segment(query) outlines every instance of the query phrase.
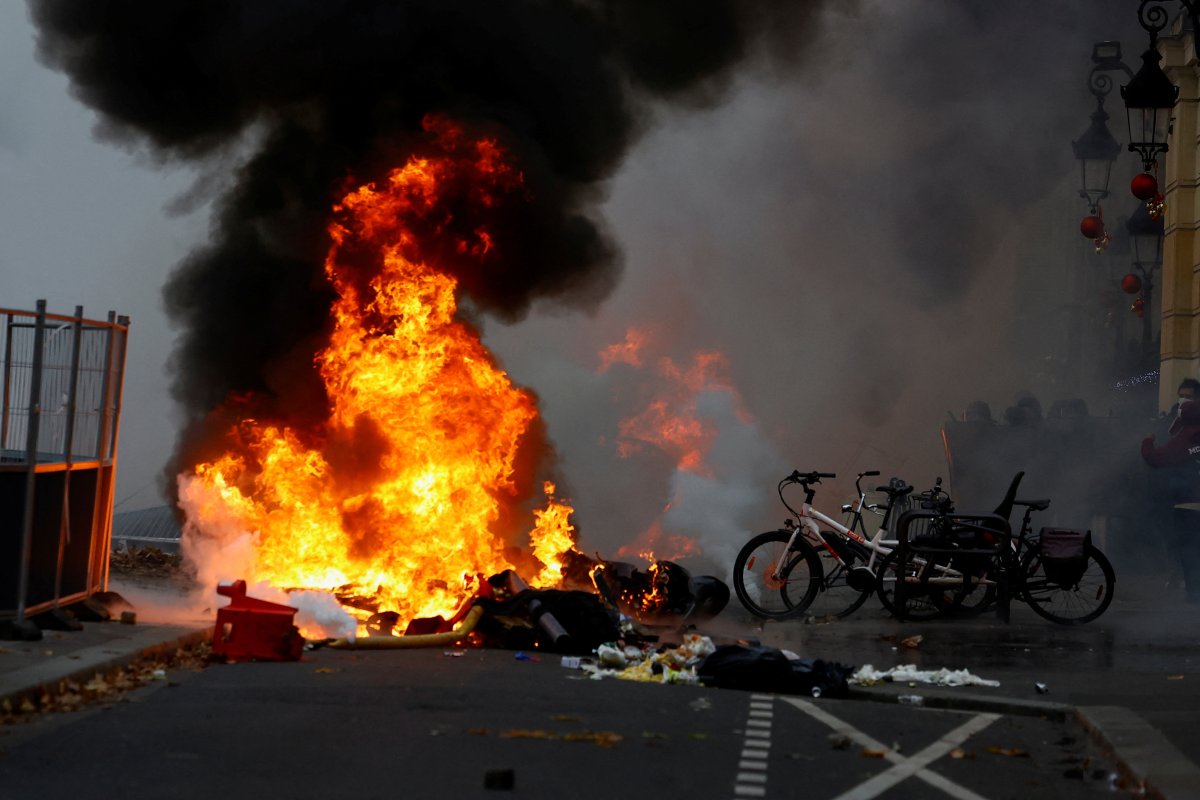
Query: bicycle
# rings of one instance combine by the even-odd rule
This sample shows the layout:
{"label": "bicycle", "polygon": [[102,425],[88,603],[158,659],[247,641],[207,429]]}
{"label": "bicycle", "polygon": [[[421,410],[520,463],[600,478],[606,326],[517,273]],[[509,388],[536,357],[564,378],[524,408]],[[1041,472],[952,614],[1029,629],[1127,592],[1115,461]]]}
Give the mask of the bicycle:
{"label": "bicycle", "polygon": [[[914,555],[905,566],[906,589],[915,588],[915,597],[936,597],[947,590],[954,593],[954,602],[932,603],[941,615],[956,612],[978,613],[993,606],[997,597],[997,576],[1001,570],[1010,569],[1010,594],[1047,620],[1064,625],[1083,624],[1098,618],[1111,604],[1115,588],[1115,573],[1106,556],[1085,537],[1075,532],[1077,554],[1065,559],[1045,555],[1044,544],[1052,529],[1043,528],[1034,536],[1031,514],[1049,508],[1050,499],[1026,500],[1015,499],[1016,489],[1024,473],[1017,473],[1006,496],[993,514],[1007,520],[1014,506],[1025,507],[1019,532],[1010,538],[1010,550],[992,558],[962,555],[955,566],[953,555],[946,557],[938,570],[931,570],[927,557]],[[926,529],[935,537],[947,538],[952,527],[950,515],[941,512]],[[892,568],[884,561],[881,574]]]}
{"label": "bicycle", "polygon": [[[888,501],[881,512],[877,504],[867,504],[861,479],[880,475],[878,471],[860,472],[856,478],[857,504],[845,504],[841,510],[851,516],[845,525],[811,507],[820,479],[837,477],[832,473],[794,471],[778,483],[777,494],[792,516],[784,521],[784,528],[755,535],[742,547],[733,563],[733,581],[736,595],[746,610],[764,619],[789,619],[807,611],[823,617],[844,617],[859,609],[877,587],[876,562],[890,554],[897,540],[886,538],[892,512],[913,489],[897,477],[875,490],[887,494]],[[799,511],[791,506],[783,494],[788,485],[801,485],[806,495]],[[881,526],[871,538],[867,536],[863,510],[882,514]]]}

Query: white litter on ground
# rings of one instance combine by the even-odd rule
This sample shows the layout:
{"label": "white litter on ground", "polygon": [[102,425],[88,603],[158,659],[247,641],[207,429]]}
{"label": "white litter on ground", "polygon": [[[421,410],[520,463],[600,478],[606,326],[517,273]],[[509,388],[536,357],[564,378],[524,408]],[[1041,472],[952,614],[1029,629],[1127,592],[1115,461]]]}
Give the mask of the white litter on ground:
{"label": "white litter on ground", "polygon": [[901,682],[917,682],[940,686],[959,686],[970,685],[996,687],[1000,685],[999,681],[979,677],[965,669],[951,670],[944,668],[936,670],[919,670],[913,665],[901,665],[881,671],[868,664],[863,666],[847,679],[851,685],[870,686],[884,681]]}

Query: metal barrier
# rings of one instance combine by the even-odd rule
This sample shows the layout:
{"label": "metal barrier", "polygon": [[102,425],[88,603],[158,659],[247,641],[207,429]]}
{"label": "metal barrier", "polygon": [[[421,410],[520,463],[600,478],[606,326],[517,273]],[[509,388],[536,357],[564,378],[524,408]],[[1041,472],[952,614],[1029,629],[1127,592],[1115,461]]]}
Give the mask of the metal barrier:
{"label": "metal barrier", "polygon": [[[898,521],[897,576],[894,600],[898,619],[906,620],[909,600],[920,597],[939,603],[945,601],[944,613],[954,614],[956,602],[967,595],[972,581],[987,575],[995,589],[994,602],[997,616],[1006,623],[1009,619],[1011,592],[1009,578],[1012,573],[1012,532],[1007,518],[994,514],[959,514],[922,510],[904,512]],[[958,583],[948,582],[947,575],[958,575]]]}
{"label": "metal barrier", "polygon": [[0,309],[3,329],[0,387],[0,619],[14,617],[23,624],[27,617],[79,601],[107,589],[117,443],[129,319],[109,311],[107,322],[84,319],[82,306],[76,307],[74,316],[48,315],[45,300],[38,300],[36,312]]}

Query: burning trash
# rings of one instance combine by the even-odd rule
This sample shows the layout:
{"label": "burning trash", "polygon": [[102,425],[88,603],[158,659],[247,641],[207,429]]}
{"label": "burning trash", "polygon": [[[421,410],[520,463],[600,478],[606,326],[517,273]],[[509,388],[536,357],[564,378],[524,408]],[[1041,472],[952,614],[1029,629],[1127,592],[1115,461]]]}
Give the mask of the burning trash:
{"label": "burning trash", "polygon": [[[617,635],[620,615],[651,625],[682,625],[713,618],[729,602],[729,588],[714,576],[694,576],[676,561],[654,560],[646,569],[587,557],[577,550],[571,507],[539,473],[543,434],[535,397],[512,382],[458,311],[462,276],[493,268],[497,241],[488,221],[525,198],[524,174],[495,139],[473,134],[444,116],[426,117],[426,143],[404,165],[345,194],[333,208],[324,274],[333,295],[327,335],[312,362],[327,404],[301,414],[283,411],[268,394],[236,393],[210,414],[203,456],[179,480],[180,503],[186,513],[184,552],[204,583],[238,574],[289,592],[304,590],[330,594],[356,619],[356,635],[337,634],[329,644],[341,647],[401,647],[460,643],[586,654]],[[301,626],[304,636],[325,640],[327,634]]]}
{"label": "burning trash", "polygon": [[713,576],[692,576],[688,570],[678,563],[664,560],[652,562],[645,571],[639,570],[631,563],[604,561],[598,562],[591,573],[596,589],[606,600],[623,613],[645,624],[664,624],[675,625],[712,619],[727,605],[730,596],[728,586]]}

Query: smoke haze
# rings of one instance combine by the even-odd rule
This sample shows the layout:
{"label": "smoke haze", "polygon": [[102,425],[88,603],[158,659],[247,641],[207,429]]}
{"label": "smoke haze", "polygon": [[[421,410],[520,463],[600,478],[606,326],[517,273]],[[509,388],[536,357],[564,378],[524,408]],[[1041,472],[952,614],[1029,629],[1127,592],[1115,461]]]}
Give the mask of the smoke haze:
{"label": "smoke haze", "polygon": [[[287,3],[174,3],[155,6],[40,0],[32,5],[43,60],[70,75],[74,94],[101,114],[102,135],[167,162],[199,161],[211,182],[197,185],[197,198],[218,192],[210,241],[179,263],[166,289],[167,310],[183,332],[173,361],[175,394],[194,422],[234,389],[310,394],[296,383],[326,321],[329,296],[319,276],[328,208],[348,178],[371,178],[419,141],[420,118],[440,110],[496,132],[518,156],[542,202],[506,230],[515,259],[501,276],[464,275],[486,337],[516,382],[536,390],[587,548],[611,553],[652,528],[695,536],[718,564],[749,531],[777,526],[780,510],[770,488],[791,468],[853,473],[875,468],[922,486],[946,470],[937,426],[978,396],[1003,407],[1019,389],[1085,395],[1092,387],[1050,385],[1042,374],[1066,297],[1079,290],[1082,246],[1075,227],[1083,213],[1069,143],[1085,128],[1092,101],[1085,88],[1092,42],[1120,38],[1132,64],[1145,40],[1130,4],[1119,0],[989,3],[939,1],[753,4],[725,3],[458,3]],[[620,422],[642,411],[658,358],[686,363],[700,350],[725,354],[732,390],[702,389],[695,412],[718,432],[706,454],[708,474],[680,469],[671,456],[650,446],[622,457],[617,447]],[[656,332],[644,362],[601,370],[600,351],[624,340],[630,326]],[[835,508],[848,487],[841,478],[820,495]],[[1108,100],[1116,132],[1120,98]]]}

